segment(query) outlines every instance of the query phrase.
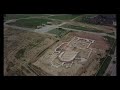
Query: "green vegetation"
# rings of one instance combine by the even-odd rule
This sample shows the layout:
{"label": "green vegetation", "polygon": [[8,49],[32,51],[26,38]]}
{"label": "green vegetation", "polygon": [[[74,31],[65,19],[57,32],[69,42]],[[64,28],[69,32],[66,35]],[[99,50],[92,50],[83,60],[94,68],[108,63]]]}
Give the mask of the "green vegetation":
{"label": "green vegetation", "polygon": [[110,49],[110,54],[114,54],[115,49],[116,45],[116,41],[114,41],[114,44],[111,50]]}
{"label": "green vegetation", "polygon": [[47,16],[43,14],[6,14],[4,19],[7,20],[15,19],[24,18],[35,16]]}
{"label": "green vegetation", "polygon": [[63,14],[59,15],[51,16],[49,18],[62,20],[70,20],[80,15],[76,14],[69,14],[63,15],[65,14],[61,15]]}
{"label": "green vegetation", "polygon": [[3,19],[8,20],[12,19],[25,18],[30,16],[26,14],[25,14],[6,14],[5,18]]}
{"label": "green vegetation", "polygon": [[113,32],[111,33],[106,33],[110,35],[115,35],[115,33]]}
{"label": "green vegetation", "polygon": [[[101,68],[99,70],[96,76],[102,76],[107,68],[112,58],[113,57],[109,56],[109,54],[114,54],[115,48],[116,47],[116,42],[115,39],[108,36],[104,36],[104,38],[106,38],[107,39],[107,41],[110,44],[110,47],[112,47],[112,48],[110,48],[109,50],[106,50],[106,53],[108,53],[108,55],[100,59],[100,65],[102,64]],[[103,63],[103,61],[105,62]],[[105,61],[104,61],[105,60]],[[103,63],[103,64],[102,63]]]}
{"label": "green vegetation", "polygon": [[[75,21],[80,22],[89,23],[88,20],[88,19],[97,15],[98,14],[85,14],[83,15],[82,15],[78,18],[75,19]],[[89,24],[93,24],[95,23],[91,23]]]}
{"label": "green vegetation", "polygon": [[18,20],[15,22],[7,23],[11,25],[16,25],[17,26],[31,28],[35,28],[40,25],[45,24],[47,24],[47,22],[51,22],[52,20],[47,19],[43,18],[45,19],[41,18],[32,18],[28,19],[22,19]]}
{"label": "green vegetation", "polygon": [[102,58],[100,60],[100,65],[101,65],[107,56],[106,56]]}
{"label": "green vegetation", "polygon": [[113,42],[116,40],[113,38],[108,36],[104,36],[104,38],[106,38],[108,43],[109,43],[112,48]]}
{"label": "green vegetation", "polygon": [[64,29],[60,28],[61,29],[54,29],[50,31],[47,32],[53,34],[54,34],[58,37],[60,38],[67,34],[69,31],[68,31]]}
{"label": "green vegetation", "polygon": [[102,76],[107,68],[112,58],[111,56],[108,56],[102,65],[96,76]]}
{"label": "green vegetation", "polygon": [[19,59],[24,56],[24,53],[26,49],[24,48],[22,49],[21,49],[16,53],[15,57],[18,59]]}
{"label": "green vegetation", "polygon": [[66,24],[64,25],[62,25],[62,27],[74,29],[85,31],[96,32],[103,33],[104,31],[93,28],[91,28],[80,26],[78,26]]}
{"label": "green vegetation", "polygon": [[[113,38],[108,36],[104,36],[104,38],[106,38],[109,45],[110,45],[111,48],[105,52],[109,52],[109,54],[114,54],[115,48],[116,47],[116,40]],[[110,52],[109,51],[110,51]]]}

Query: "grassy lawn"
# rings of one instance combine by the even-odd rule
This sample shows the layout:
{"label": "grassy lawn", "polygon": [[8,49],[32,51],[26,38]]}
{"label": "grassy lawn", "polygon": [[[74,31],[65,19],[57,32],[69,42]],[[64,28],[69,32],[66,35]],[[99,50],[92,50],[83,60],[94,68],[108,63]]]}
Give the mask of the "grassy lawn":
{"label": "grassy lawn", "polygon": [[103,64],[98,72],[96,76],[102,76],[105,72],[105,71],[107,68],[112,58],[111,56],[108,56]]}
{"label": "grassy lawn", "polygon": [[69,31],[62,29],[54,29],[50,31],[47,32],[49,33],[57,35],[55,36],[61,38],[62,37],[68,33]]}
{"label": "grassy lawn", "polygon": [[47,16],[43,14],[6,14],[5,18],[3,19],[7,20],[16,19],[29,17],[36,16]]}
{"label": "grassy lawn", "polygon": [[46,23],[50,21],[51,23],[52,20],[40,18],[31,18],[29,19],[22,19],[18,20],[15,22],[8,23],[9,25],[13,25],[23,27],[31,28],[35,28],[40,25],[44,24],[48,24]]}
{"label": "grassy lawn", "polygon": [[65,14],[62,15],[61,13],[61,15],[51,16],[49,18],[62,20],[70,20],[80,15],[77,14],[73,14],[75,15],[71,14],[63,15]]}
{"label": "grassy lawn", "polygon": [[70,25],[66,24],[62,26],[62,27],[74,29],[85,31],[96,32],[103,33],[103,31],[101,30],[96,29],[92,28],[91,28],[80,26]]}

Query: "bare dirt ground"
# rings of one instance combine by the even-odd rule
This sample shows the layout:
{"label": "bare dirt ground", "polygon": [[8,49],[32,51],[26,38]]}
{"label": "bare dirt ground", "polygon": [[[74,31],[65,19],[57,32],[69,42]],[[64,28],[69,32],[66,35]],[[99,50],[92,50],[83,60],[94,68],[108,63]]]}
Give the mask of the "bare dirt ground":
{"label": "bare dirt ground", "polygon": [[106,49],[110,48],[109,47],[107,43],[104,38],[104,37],[93,34],[91,34],[84,32],[79,33],[77,32],[73,32],[75,33],[70,33],[70,36],[74,36],[72,35],[78,36],[84,38],[88,38],[94,40],[95,40],[94,44],[93,44],[89,47],[95,48],[104,49],[102,50]]}
{"label": "bare dirt ground", "polygon": [[[39,58],[37,58],[39,59],[35,62],[31,64],[33,65],[40,68],[46,72],[52,75],[59,76],[80,76],[78,75],[87,76],[94,75],[96,73],[99,66],[100,59],[100,55],[99,57],[98,54],[101,54],[101,57],[106,56],[105,55],[105,51],[108,47],[106,41],[104,41],[103,37],[99,36],[98,35],[97,39],[95,35],[84,33],[72,32],[70,33],[65,36],[58,42],[50,48]],[[93,48],[93,53],[92,51],[91,55],[88,60],[87,63],[83,64],[81,64],[76,60],[74,61],[72,66],[70,68],[66,67],[65,63],[64,65],[59,67],[60,64],[61,64],[61,63],[57,57],[59,55],[56,53],[54,53],[56,47],[58,47],[61,43],[66,42],[71,40],[74,36],[80,37],[83,38],[87,38],[95,40],[96,43],[91,46],[92,50]],[[57,67],[53,65],[54,66],[52,66],[51,62],[56,65],[59,66]],[[106,44],[103,48],[102,44]],[[97,43],[99,44],[96,44]],[[102,45],[99,45],[100,44]],[[84,57],[84,54],[83,55]],[[68,64],[69,66],[69,63]]]}
{"label": "bare dirt ground", "polygon": [[[18,68],[19,71],[21,69],[21,65],[20,64],[25,62],[30,63],[30,62],[34,62],[44,50],[50,46],[55,42],[56,42],[56,39],[53,37],[47,34],[40,34],[32,32],[30,32],[19,30],[15,30],[11,28],[5,28],[4,33],[4,58],[5,56],[4,61],[4,72],[5,70],[4,74],[7,75],[9,71],[15,72],[17,71],[15,70],[14,66]],[[6,68],[7,70],[7,71],[6,73]],[[10,66],[9,64],[10,62]],[[12,70],[13,67],[13,70],[13,71]]]}
{"label": "bare dirt ground", "polygon": [[[47,28],[47,27],[40,29],[33,30],[36,32],[34,32],[28,28],[24,28],[11,26],[7,26],[7,24],[4,29],[4,75],[7,76],[38,76],[36,75],[43,76],[86,76],[90,76],[94,75],[97,71],[100,64],[100,58],[104,57],[106,54],[106,50],[110,48],[110,46],[109,46],[104,38],[98,34],[89,33],[85,32],[80,32],[76,31],[68,33],[68,34],[63,37],[62,37],[60,41],[53,35],[51,34],[45,33],[46,32],[54,28],[57,28],[63,25],[68,23],[69,24],[81,26],[85,26],[89,28],[93,28],[101,30],[103,30],[107,33],[110,33],[115,31],[115,28],[107,26],[99,25],[90,25],[90,24],[74,22],[75,17],[74,19],[70,20],[70,22],[62,22],[61,24],[53,26]],[[91,40],[95,40],[95,42],[91,44],[89,48],[85,51],[81,49],[81,55],[85,57],[88,55],[89,49],[90,47],[92,50],[92,52],[90,56],[85,64],[81,64],[79,61],[75,60],[73,60],[73,64],[69,63],[62,64],[62,63],[58,57],[58,53],[55,53],[55,48],[62,44],[64,42],[68,42],[75,36],[77,37],[91,39]],[[66,44],[59,48],[66,48]],[[68,55],[69,51],[68,51],[66,55]],[[71,68],[66,66],[70,66],[71,64]],[[43,32],[45,32],[44,33],[40,33]],[[75,47],[74,50],[76,50]],[[23,31],[26,30],[28,31]],[[31,31],[33,32],[28,32]]]}

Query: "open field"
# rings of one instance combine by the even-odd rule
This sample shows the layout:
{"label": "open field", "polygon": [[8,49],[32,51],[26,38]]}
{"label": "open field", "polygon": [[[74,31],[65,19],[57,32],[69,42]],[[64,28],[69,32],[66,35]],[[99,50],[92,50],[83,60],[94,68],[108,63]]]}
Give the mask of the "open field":
{"label": "open field", "polygon": [[66,35],[69,31],[68,31],[64,29],[60,29],[62,28],[59,29],[59,28],[53,30],[52,30],[47,33],[55,34],[57,38],[58,37],[60,38]]}
{"label": "open field", "polygon": [[67,15],[62,14],[60,15],[54,16],[50,16],[49,18],[61,20],[70,20],[78,16],[80,15],[74,14],[69,14],[71,15],[65,14]]}
{"label": "open field", "polygon": [[37,28],[35,27],[39,26],[43,24],[47,24],[47,22],[52,22],[52,20],[48,19],[43,18],[45,19],[41,18],[32,18],[28,19],[22,19],[18,20],[15,22],[8,23],[9,25],[13,25],[21,27],[33,28]]}
{"label": "open field", "polygon": [[110,34],[114,35],[113,34],[116,29],[116,28],[108,26],[100,25],[93,25],[85,23],[78,22],[72,21],[68,23],[61,26],[61,27],[70,28],[78,30],[80,30],[92,32],[105,33],[112,35]]}
{"label": "open field", "polygon": [[62,27],[74,29],[85,31],[96,32],[101,33],[105,32],[104,31],[93,28],[91,28],[80,26],[72,25],[66,24],[62,26],[60,27]]}
{"label": "open field", "polygon": [[7,20],[16,19],[22,18],[31,17],[40,16],[38,17],[45,16],[50,16],[46,14],[6,14],[6,17],[3,19]]}
{"label": "open field", "polygon": [[[16,30],[10,28],[6,28],[5,30],[4,37],[4,53],[5,57],[4,62],[4,74],[7,75],[18,75],[23,76],[28,75],[26,76],[36,75],[34,76],[39,75],[39,76],[44,75],[67,76],[71,76],[78,75],[76,76],[82,75],[84,76],[89,75],[87,76],[92,75],[96,73],[99,62],[100,57],[97,55],[100,54],[102,58],[105,54],[106,53],[105,50],[109,48],[107,45],[106,41],[101,37],[93,38],[97,36],[90,34],[86,33],[70,32],[66,35],[59,41],[53,36],[52,36],[48,34],[41,34],[24,31]],[[92,72],[90,72],[89,69],[92,70],[94,71]],[[92,62],[94,62],[94,65],[92,65]],[[104,42],[104,46],[102,45]]]}
{"label": "open field", "polygon": [[[45,35],[36,33],[24,31],[11,29],[12,28],[7,28],[6,30],[5,28],[4,39],[4,49],[5,61],[4,59],[5,63],[5,66],[6,68],[9,67],[10,70],[10,68],[11,67],[7,66],[6,67],[7,63],[12,62],[14,65],[13,66],[17,64],[17,65],[19,69],[21,65],[20,64],[24,62],[31,63],[29,62],[34,62],[46,49],[57,41],[57,39],[49,35],[45,34],[43,34]],[[6,71],[5,73],[7,73]]]}
{"label": "open field", "polygon": [[[32,64],[33,65],[37,67],[41,68],[48,73],[49,73],[56,76],[61,76],[68,75],[66,76],[81,75],[85,75],[83,76],[89,75],[87,76],[92,75],[96,73],[98,65],[99,65],[99,61],[102,56],[103,58],[106,52],[104,51],[108,48],[106,41],[103,40],[103,37],[99,37],[95,39],[96,36],[92,35],[93,34],[88,34],[75,32],[71,32],[65,36],[58,42],[46,51],[37,61]],[[78,41],[76,40],[81,38],[85,39],[84,38],[88,39],[88,37],[91,41],[93,39],[96,41],[93,43],[89,46],[90,43],[91,42],[85,42],[85,41],[81,39],[83,41]],[[86,58],[87,61],[84,62],[84,59],[83,61],[79,61],[81,55],[82,58]],[[73,42],[76,42],[77,47],[73,47],[76,45],[74,45],[75,43]],[[94,62],[94,66],[92,68],[92,62]],[[90,69],[94,71],[93,72],[89,72],[89,70]],[[102,46],[103,42],[105,46]],[[98,55],[99,53],[101,56],[101,57]],[[87,70],[87,69],[89,66],[90,68]],[[87,50],[88,45],[89,47],[88,49]],[[76,57],[76,58],[73,57],[77,56]],[[85,72],[84,73],[84,74],[81,73]],[[76,53],[79,52],[78,54]],[[83,42],[83,46],[82,44]],[[80,49],[81,48],[83,49]],[[65,53],[62,53],[63,52]],[[69,61],[70,60],[72,61]],[[69,63],[66,63],[67,62]]]}

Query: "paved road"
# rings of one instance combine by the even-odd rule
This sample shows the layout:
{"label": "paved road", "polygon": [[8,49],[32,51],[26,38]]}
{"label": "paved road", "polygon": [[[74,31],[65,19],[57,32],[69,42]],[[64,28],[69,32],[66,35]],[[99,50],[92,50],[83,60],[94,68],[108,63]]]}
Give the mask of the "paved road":
{"label": "paved road", "polygon": [[59,27],[69,22],[64,22],[58,25],[46,25],[46,26],[39,29],[35,29],[34,31],[40,33],[48,32],[49,31]]}

